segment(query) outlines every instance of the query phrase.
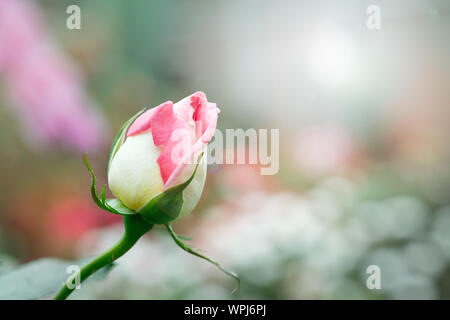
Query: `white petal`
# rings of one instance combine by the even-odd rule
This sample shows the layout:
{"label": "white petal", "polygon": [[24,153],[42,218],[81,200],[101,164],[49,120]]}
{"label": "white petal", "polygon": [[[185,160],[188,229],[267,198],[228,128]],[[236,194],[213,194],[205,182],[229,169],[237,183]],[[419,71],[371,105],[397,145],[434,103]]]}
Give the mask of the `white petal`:
{"label": "white petal", "polygon": [[[184,201],[182,209],[177,219],[183,218],[184,217],[191,213],[199,201],[202,194],[206,178],[207,170],[207,164],[206,155],[204,154],[198,167],[196,174],[191,182],[186,188],[183,193],[183,197]],[[186,168],[186,171],[189,171],[189,168]],[[192,174],[192,169],[190,170],[191,174]],[[186,167],[192,166],[191,164]]]}
{"label": "white petal", "polygon": [[141,207],[151,198],[163,190],[163,182],[157,161],[160,151],[154,144],[150,130],[139,135],[128,137],[122,147],[118,150],[111,163],[108,174],[109,188],[116,197],[129,208],[135,210]]}

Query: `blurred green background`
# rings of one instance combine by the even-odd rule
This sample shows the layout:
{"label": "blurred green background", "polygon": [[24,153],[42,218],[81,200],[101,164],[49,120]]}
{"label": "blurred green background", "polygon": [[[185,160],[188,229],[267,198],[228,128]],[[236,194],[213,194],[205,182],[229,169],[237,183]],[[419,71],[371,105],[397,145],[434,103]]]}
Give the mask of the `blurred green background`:
{"label": "blurred green background", "polygon": [[[442,0],[362,1],[199,1],[120,1],[116,0],[74,1],[3,1],[0,19],[0,275],[29,260],[50,256],[77,258],[97,254],[121,237],[121,219],[96,208],[89,195],[89,176],[80,156],[86,151],[99,179],[98,185],[106,183],[108,149],[120,125],[144,106],[155,106],[167,100],[176,101],[200,89],[221,109],[218,128],[280,128],[280,166],[277,175],[262,176],[257,165],[212,165],[209,169],[205,190],[199,205],[189,217],[175,224],[176,231],[193,237],[192,243],[240,274],[243,283],[239,292],[231,296],[232,281],[206,263],[178,249],[161,227],[153,229],[122,259],[104,281],[85,284],[71,298],[162,299],[196,298],[313,299],[450,299],[450,170],[449,166],[450,100],[450,2]],[[66,8],[73,3],[81,7],[81,30],[68,30]],[[381,8],[381,30],[367,29],[367,7],[373,3]],[[368,265],[378,265],[381,270],[381,289],[369,290],[366,285]]]}

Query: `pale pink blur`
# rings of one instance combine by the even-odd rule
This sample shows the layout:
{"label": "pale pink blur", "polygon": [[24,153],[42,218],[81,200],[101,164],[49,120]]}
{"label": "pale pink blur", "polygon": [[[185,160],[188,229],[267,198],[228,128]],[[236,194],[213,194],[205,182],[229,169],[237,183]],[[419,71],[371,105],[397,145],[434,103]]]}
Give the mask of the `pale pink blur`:
{"label": "pale pink blur", "polygon": [[0,76],[5,83],[7,103],[17,115],[21,123],[27,139],[32,146],[40,146],[44,144],[57,144],[83,152],[92,150],[101,144],[103,128],[103,120],[96,111],[93,103],[86,94],[84,90],[83,76],[70,57],[63,52],[53,40],[46,27],[40,9],[35,3],[28,0],[0,0]]}
{"label": "pale pink blur", "polygon": [[315,176],[339,172],[358,164],[363,156],[363,151],[352,134],[348,131],[346,127],[336,124],[319,124],[315,125],[307,126],[299,130],[296,140],[294,151],[294,155],[295,161],[299,168],[306,174]]}

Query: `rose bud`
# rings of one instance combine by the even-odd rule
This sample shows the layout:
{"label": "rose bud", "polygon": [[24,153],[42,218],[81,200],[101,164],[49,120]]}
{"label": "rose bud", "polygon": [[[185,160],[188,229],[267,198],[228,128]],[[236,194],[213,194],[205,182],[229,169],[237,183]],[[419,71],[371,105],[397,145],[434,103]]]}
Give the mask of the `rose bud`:
{"label": "rose bud", "polygon": [[[208,103],[204,93],[197,92],[174,104],[170,100],[154,108],[141,111],[126,122],[120,130],[112,145],[108,167],[108,186],[116,198],[106,199],[105,185],[101,190],[101,195],[97,192],[95,175],[85,154],[83,158],[92,178],[91,195],[95,203],[102,209],[123,216],[124,228],[124,236],[117,244],[84,266],[82,270],[72,276],[70,280],[79,275],[82,281],[101,268],[117,259],[131,249],[141,236],[151,230],[154,224],[164,224],[170,235],[177,245],[187,252],[212,263],[224,273],[236,279],[237,285],[234,291],[238,289],[240,280],[236,273],[224,268],[216,261],[200,253],[193,247],[183,242],[183,238],[172,229],[171,222],[187,215],[193,210],[200,198],[205,183],[207,162],[204,156],[207,144],[213,136],[217,123],[219,110],[214,103]],[[54,299],[65,299],[74,289],[64,285]]]}
{"label": "rose bud", "polygon": [[117,199],[107,203],[118,210],[123,206],[142,215],[144,219],[150,223],[164,224],[187,215],[193,210],[199,200],[202,193],[206,177],[207,163],[204,154],[207,144],[213,136],[216,127],[219,110],[214,103],[209,103],[204,92],[197,92],[176,103],[168,101],[156,107],[142,111],[128,121],[120,131],[113,144],[111,151],[108,169],[108,181],[110,189]]}

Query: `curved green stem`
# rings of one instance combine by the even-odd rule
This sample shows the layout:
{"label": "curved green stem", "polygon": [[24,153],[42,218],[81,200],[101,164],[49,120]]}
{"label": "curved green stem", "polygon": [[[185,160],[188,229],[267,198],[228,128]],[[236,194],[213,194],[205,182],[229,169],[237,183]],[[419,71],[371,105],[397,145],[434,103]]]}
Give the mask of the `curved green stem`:
{"label": "curved green stem", "polygon": [[81,283],[91,275],[100,269],[112,263],[123,255],[134,246],[141,236],[150,230],[154,226],[144,221],[139,215],[123,215],[125,230],[124,236],[117,244],[81,268],[79,272],[72,275],[66,282],[55,297],[54,300],[64,300],[70,295],[75,288],[70,289],[67,285],[67,283],[73,283],[74,279],[79,277]]}

